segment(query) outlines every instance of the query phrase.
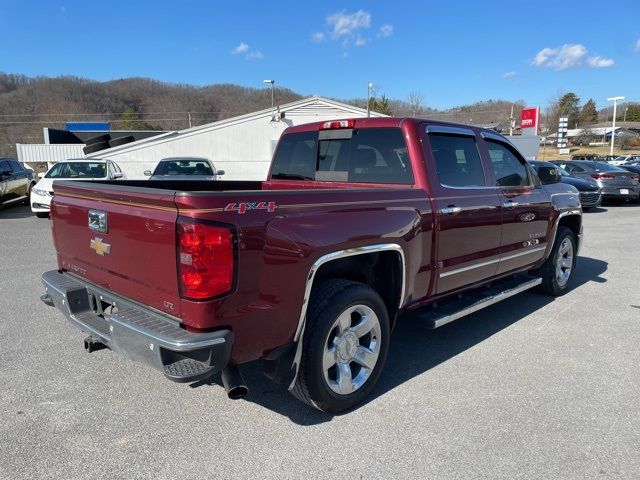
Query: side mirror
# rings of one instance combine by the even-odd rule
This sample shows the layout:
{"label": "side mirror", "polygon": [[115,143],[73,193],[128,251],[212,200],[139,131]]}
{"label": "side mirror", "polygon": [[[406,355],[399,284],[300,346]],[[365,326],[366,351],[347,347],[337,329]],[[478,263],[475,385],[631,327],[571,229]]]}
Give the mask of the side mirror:
{"label": "side mirror", "polygon": [[122,172],[116,172],[113,174],[113,178],[116,179],[124,178],[122,177],[124,176]]}
{"label": "side mirror", "polygon": [[152,174],[153,173],[149,170],[145,170],[144,173],[145,176],[151,176]]}
{"label": "side mirror", "polygon": [[44,177],[46,174],[46,172],[42,172],[38,173],[37,177],[40,179],[44,178]]}
{"label": "side mirror", "polygon": [[558,171],[556,167],[543,167],[538,168],[538,175],[543,185],[553,184],[561,182],[561,178]]}
{"label": "side mirror", "polygon": [[225,174],[225,171],[223,170],[216,170],[216,176],[221,176]]}

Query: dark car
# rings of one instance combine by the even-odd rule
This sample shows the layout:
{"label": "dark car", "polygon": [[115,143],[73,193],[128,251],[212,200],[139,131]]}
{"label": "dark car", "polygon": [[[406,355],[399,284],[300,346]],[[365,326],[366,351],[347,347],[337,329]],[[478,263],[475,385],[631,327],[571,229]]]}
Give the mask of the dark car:
{"label": "dark car", "polygon": [[571,174],[571,176],[587,179],[594,179],[601,189],[603,201],[607,200],[618,201],[629,201],[638,199],[640,192],[640,186],[638,182],[638,175],[605,162],[585,161],[567,161],[561,160],[552,162],[565,170]]}
{"label": "dark car", "polygon": [[28,206],[31,189],[36,183],[34,177],[33,170],[23,167],[17,160],[9,158],[0,158],[0,205],[8,205],[22,202]]}
{"label": "dark car", "polygon": [[597,161],[601,159],[602,158],[597,155],[593,154],[583,154],[579,155],[572,155],[571,159],[573,160],[584,161],[586,160],[591,161]]}
{"label": "dark car", "polygon": [[599,186],[593,179],[587,179],[571,176],[567,171],[552,163],[541,161],[530,161],[530,163],[543,182],[547,183],[544,178],[550,168],[555,170],[555,174],[559,176],[560,182],[574,186],[580,193],[580,198],[583,209],[595,208],[601,204],[601,191]]}
{"label": "dark car", "polygon": [[220,176],[225,174],[224,170],[218,170],[210,160],[206,158],[192,157],[163,158],[158,164],[153,172],[149,171],[144,172],[145,176],[151,176],[150,180],[216,180]]}

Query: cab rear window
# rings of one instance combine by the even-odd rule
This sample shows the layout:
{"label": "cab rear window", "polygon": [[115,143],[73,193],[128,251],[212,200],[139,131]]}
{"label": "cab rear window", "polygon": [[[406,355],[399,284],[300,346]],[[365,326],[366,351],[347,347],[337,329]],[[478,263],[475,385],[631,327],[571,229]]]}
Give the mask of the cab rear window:
{"label": "cab rear window", "polygon": [[355,128],[350,138],[323,138],[316,132],[306,132],[287,134],[282,138],[275,154],[272,169],[272,179],[308,180],[363,183],[401,184],[413,184],[414,180],[404,138],[399,128],[375,128],[359,129]]}

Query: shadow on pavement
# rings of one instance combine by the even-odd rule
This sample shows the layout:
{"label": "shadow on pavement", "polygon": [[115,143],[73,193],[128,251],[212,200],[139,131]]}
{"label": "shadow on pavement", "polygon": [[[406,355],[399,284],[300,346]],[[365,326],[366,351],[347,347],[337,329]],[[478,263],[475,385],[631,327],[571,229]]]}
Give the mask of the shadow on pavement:
{"label": "shadow on pavement", "polygon": [[17,219],[31,217],[35,217],[34,213],[31,211],[29,206],[18,205],[16,206],[8,206],[0,208],[0,220],[5,219]]}
{"label": "shadow on pavement", "polygon": [[[408,318],[399,318],[392,336],[389,354],[383,373],[376,387],[364,405],[409,380],[424,373],[485,340],[530,314],[552,302],[562,300],[533,292],[525,292],[521,294],[435,330],[428,329],[417,320]],[[243,401],[253,402],[287,417],[297,425],[313,425],[333,420],[333,415],[317,411],[298,401],[283,388],[266,378],[262,373],[260,361],[242,365],[242,371],[251,392]],[[589,282],[603,283],[607,281],[600,276],[607,270],[607,263],[593,258],[580,257],[572,281],[571,291]],[[223,387],[218,375],[207,383]]]}

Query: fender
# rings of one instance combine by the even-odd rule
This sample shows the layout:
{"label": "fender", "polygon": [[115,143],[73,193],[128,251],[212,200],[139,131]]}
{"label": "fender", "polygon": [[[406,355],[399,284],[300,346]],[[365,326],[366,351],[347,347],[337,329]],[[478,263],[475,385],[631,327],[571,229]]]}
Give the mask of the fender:
{"label": "fender", "polygon": [[291,382],[288,387],[288,390],[292,390],[297,379],[302,351],[302,340],[304,333],[306,322],[306,314],[315,276],[322,265],[335,260],[352,256],[368,254],[385,251],[392,251],[397,252],[401,260],[402,280],[399,302],[399,308],[404,307],[407,278],[407,271],[404,252],[400,244],[388,243],[386,244],[381,244],[358,247],[337,251],[324,255],[314,262],[307,275],[303,301],[299,320],[294,339],[296,343],[296,349],[292,367],[294,368],[294,374]]}

